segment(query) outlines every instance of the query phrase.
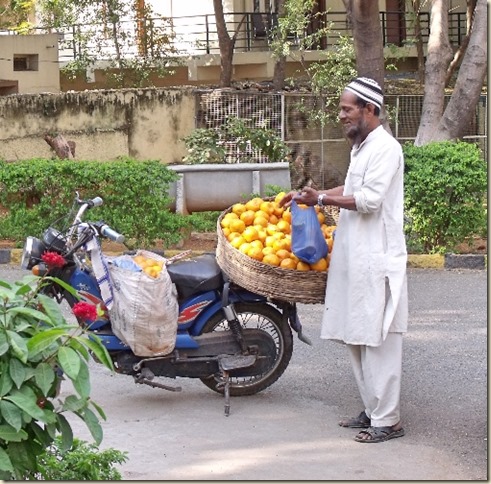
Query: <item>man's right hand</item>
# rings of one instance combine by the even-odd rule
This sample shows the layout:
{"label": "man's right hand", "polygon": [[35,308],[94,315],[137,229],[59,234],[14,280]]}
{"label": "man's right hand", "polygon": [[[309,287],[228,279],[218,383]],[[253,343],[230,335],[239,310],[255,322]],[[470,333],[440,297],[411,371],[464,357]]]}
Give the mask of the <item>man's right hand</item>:
{"label": "man's right hand", "polygon": [[319,192],[311,187],[306,186],[300,191],[292,191],[286,194],[280,202],[280,206],[289,207],[293,199],[300,204],[305,204],[309,206],[312,206],[316,204],[318,200],[318,196]]}

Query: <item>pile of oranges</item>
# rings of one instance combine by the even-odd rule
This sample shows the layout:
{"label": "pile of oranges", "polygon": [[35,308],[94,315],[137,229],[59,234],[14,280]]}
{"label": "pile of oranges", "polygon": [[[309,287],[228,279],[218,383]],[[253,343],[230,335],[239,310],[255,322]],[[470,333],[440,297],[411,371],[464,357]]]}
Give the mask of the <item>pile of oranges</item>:
{"label": "pile of oranges", "polygon": [[321,259],[312,265],[298,259],[291,251],[291,212],[289,208],[280,207],[279,203],[286,194],[282,191],[272,200],[265,200],[259,197],[254,198],[245,203],[237,203],[232,206],[230,211],[226,213],[220,222],[224,235],[232,246],[244,254],[260,262],[285,269],[304,271],[326,271],[329,266],[330,255],[333,245],[333,233],[336,227],[326,225],[324,212],[316,206],[317,217],[329,249],[327,257]]}
{"label": "pile of oranges", "polygon": [[146,256],[142,254],[138,254],[133,257],[134,262],[141,267],[143,271],[148,275],[153,278],[158,278],[164,266],[164,262],[156,260],[150,257],[146,257]]}

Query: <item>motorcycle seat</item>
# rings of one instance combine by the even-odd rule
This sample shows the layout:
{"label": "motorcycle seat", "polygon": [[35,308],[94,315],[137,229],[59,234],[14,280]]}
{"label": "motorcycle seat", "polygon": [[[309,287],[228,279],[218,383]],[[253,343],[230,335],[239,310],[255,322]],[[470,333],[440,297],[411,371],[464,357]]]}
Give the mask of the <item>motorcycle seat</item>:
{"label": "motorcycle seat", "polygon": [[217,289],[223,287],[223,278],[221,270],[216,261],[216,257],[214,253],[208,253],[194,257],[174,262],[166,266],[172,282],[176,285],[179,299],[186,298],[198,293]]}

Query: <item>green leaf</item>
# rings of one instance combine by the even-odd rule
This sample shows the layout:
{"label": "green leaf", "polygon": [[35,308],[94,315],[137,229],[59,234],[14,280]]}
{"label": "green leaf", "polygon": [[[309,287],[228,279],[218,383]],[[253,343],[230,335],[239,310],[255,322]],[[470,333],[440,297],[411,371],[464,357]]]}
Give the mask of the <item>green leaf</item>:
{"label": "green leaf", "polygon": [[102,408],[102,407],[97,404],[92,400],[90,400],[91,405],[92,405],[101,417],[104,420],[108,419],[107,418],[105,413]]}
{"label": "green leaf", "polygon": [[89,361],[90,355],[86,347],[78,341],[77,337],[73,337],[68,340],[68,346],[69,346],[79,353],[85,360],[85,361]]}
{"label": "green leaf", "polygon": [[58,351],[58,360],[61,367],[68,377],[73,380],[77,378],[80,369],[81,363],[81,359],[78,353],[74,350],[72,348],[63,346]]}
{"label": "green leaf", "polygon": [[87,408],[84,413],[82,417],[86,424],[89,430],[97,445],[101,443],[103,437],[103,433],[102,428],[95,414],[91,410]]}
{"label": "green leaf", "polygon": [[72,380],[72,384],[79,395],[83,398],[89,398],[90,394],[90,381],[88,368],[86,363],[80,360],[81,362],[80,368],[76,378]]}
{"label": "green leaf", "polygon": [[36,422],[32,422],[30,426],[31,430],[33,431],[36,436],[37,440],[41,443],[42,446],[46,448],[51,444],[52,440],[47,431],[38,424]]}
{"label": "green leaf", "polygon": [[15,306],[8,309],[7,313],[14,315],[21,315],[28,316],[37,320],[42,321],[47,323],[51,323],[51,319],[44,313],[38,310],[28,307],[19,306]]}
{"label": "green leaf", "polygon": [[17,431],[21,430],[22,424],[22,410],[18,407],[12,403],[2,399],[0,402],[0,412],[5,421],[10,425]]}
{"label": "green leaf", "polygon": [[22,336],[12,331],[7,330],[7,337],[9,341],[10,346],[13,353],[22,363],[27,363],[28,351],[26,341]]}
{"label": "green leaf", "polygon": [[9,344],[5,332],[1,331],[0,331],[0,356],[4,354],[8,351],[9,347]]}
{"label": "green leaf", "polygon": [[69,293],[78,299],[80,298],[77,291],[69,284],[68,284],[64,281],[56,277],[52,277],[48,276],[44,278],[47,280],[50,280],[54,282],[59,285]]}
{"label": "green leaf", "polygon": [[79,341],[83,344],[87,346],[94,354],[99,361],[112,371],[114,371],[114,368],[112,360],[106,348],[102,343],[101,339],[96,336],[91,336],[89,338],[77,337],[74,338]]}
{"label": "green leaf", "polygon": [[17,388],[20,388],[24,382],[26,378],[26,369],[24,365],[16,358],[11,358],[9,366],[9,373],[13,381]]}
{"label": "green leaf", "polygon": [[55,379],[55,373],[52,367],[48,363],[42,362],[36,367],[35,371],[34,376],[36,383],[43,393],[44,396],[47,396],[50,389]]}
{"label": "green leaf", "polygon": [[4,367],[0,373],[0,397],[2,397],[9,393],[13,386],[13,382],[7,370],[6,372]]}
{"label": "green leaf", "polygon": [[12,472],[13,474],[14,470],[11,460],[10,459],[10,458],[3,448],[0,447],[0,470],[5,471]]}
{"label": "green leaf", "polygon": [[79,398],[74,395],[69,395],[65,400],[62,407],[63,411],[70,411],[75,413],[87,407],[88,399],[83,399]]}
{"label": "green leaf", "polygon": [[27,439],[28,435],[27,432],[22,429],[18,430],[15,429],[9,425],[0,425],[0,439],[7,442],[19,442],[23,440]]}
{"label": "green leaf", "polygon": [[42,352],[48,348],[61,337],[67,334],[67,327],[63,328],[55,328],[44,331],[35,335],[27,341],[27,346],[29,353],[29,357],[31,358]]}
{"label": "green leaf", "polygon": [[62,452],[67,451],[72,447],[73,443],[73,432],[71,427],[68,421],[63,414],[56,414],[58,421],[58,427],[61,433],[62,441],[62,445],[61,450]]}
{"label": "green leaf", "polygon": [[4,399],[12,402],[13,403],[25,412],[31,417],[35,419],[40,421],[45,422],[45,415],[41,408],[36,404],[37,400],[36,396],[32,390],[24,386],[21,391],[15,391],[10,395],[4,397]]}
{"label": "green leaf", "polygon": [[1,286],[0,289],[0,299],[4,300],[5,301],[10,301],[15,300],[15,292],[9,288],[5,287],[6,286]]}
{"label": "green leaf", "polygon": [[61,326],[67,323],[61,311],[59,304],[50,297],[40,293],[37,297],[43,308],[46,313],[55,326]]}

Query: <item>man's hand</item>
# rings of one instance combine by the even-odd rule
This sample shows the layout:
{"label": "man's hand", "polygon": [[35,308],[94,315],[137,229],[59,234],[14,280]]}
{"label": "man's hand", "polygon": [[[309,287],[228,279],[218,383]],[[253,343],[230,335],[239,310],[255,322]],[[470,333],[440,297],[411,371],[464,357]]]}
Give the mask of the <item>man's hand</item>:
{"label": "man's hand", "polygon": [[307,186],[300,191],[292,191],[286,194],[284,198],[280,202],[280,206],[289,207],[293,199],[300,204],[305,204],[311,206],[317,204],[319,191]]}

